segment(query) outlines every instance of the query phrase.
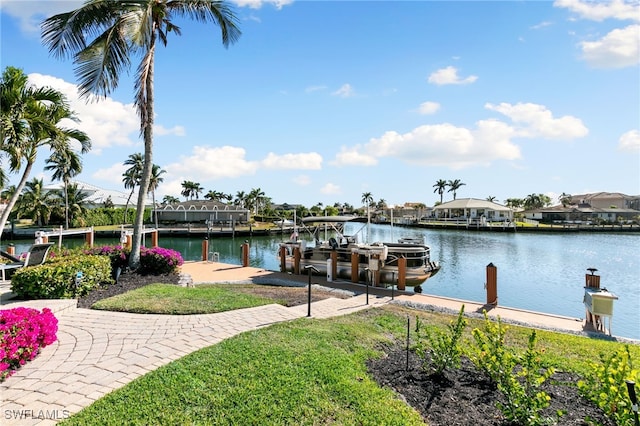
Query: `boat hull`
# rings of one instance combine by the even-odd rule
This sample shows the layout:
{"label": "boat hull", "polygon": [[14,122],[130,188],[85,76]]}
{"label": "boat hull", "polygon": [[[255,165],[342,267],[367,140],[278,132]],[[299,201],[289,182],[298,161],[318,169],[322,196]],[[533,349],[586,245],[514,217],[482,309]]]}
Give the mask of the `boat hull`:
{"label": "boat hull", "polygon": [[[296,258],[295,252],[296,246],[299,251],[299,273],[304,274],[310,266],[314,275],[326,276],[328,280],[340,279],[375,285],[398,285],[400,275],[398,263],[398,258],[404,256],[407,260],[407,265],[404,269],[404,286],[409,287],[416,287],[421,285],[440,270],[440,265],[436,262],[431,262],[428,256],[428,248],[424,246],[412,246],[405,244],[397,244],[360,247],[348,247],[340,248],[322,247],[306,248],[295,243],[285,243],[281,246],[285,247],[284,253],[285,257],[283,272],[295,272]],[[353,279],[352,253],[358,253],[357,274],[357,279]],[[333,259],[336,259],[335,269],[333,265]]]}

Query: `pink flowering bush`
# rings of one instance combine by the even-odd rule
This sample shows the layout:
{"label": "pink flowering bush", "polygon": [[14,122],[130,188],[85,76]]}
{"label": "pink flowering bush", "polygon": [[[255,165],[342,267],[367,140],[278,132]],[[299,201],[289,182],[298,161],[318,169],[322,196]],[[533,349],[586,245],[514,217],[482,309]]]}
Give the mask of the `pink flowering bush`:
{"label": "pink flowering bush", "polygon": [[140,274],[163,274],[176,272],[179,266],[183,265],[183,259],[180,253],[174,250],[160,247],[156,247],[150,248],[142,247],[140,254]]}
{"label": "pink flowering bush", "polygon": [[[141,274],[151,274],[158,275],[177,272],[179,266],[181,266],[184,262],[180,253],[174,250],[160,247],[155,247],[151,248],[141,247],[140,256],[140,268],[137,272]],[[115,271],[118,267],[124,270],[128,267],[130,253],[130,249],[117,245],[114,246],[106,245],[104,246],[96,247],[83,251],[87,254],[100,255],[104,255],[110,257],[112,268]]]}
{"label": "pink flowering bush", "polygon": [[41,312],[36,309],[21,307],[6,310],[0,310],[0,382],[2,382],[28,361],[33,360],[39,353],[41,348],[51,344],[57,340],[58,321],[49,308],[44,308]]}
{"label": "pink flowering bush", "polygon": [[130,250],[120,245],[106,245],[102,246],[97,246],[83,251],[86,254],[97,255],[101,255],[108,256],[111,262],[111,266],[114,271],[118,268],[125,269],[128,265]]}

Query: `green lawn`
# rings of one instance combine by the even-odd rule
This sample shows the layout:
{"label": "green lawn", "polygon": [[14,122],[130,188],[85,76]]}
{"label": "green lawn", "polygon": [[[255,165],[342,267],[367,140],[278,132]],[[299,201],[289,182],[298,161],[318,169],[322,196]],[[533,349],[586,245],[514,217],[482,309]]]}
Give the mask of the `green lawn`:
{"label": "green lawn", "polygon": [[196,287],[184,287],[168,284],[152,284],[132,291],[96,302],[91,308],[95,309],[126,312],[141,313],[174,314],[174,315],[215,313],[238,309],[258,306],[281,302],[278,300],[257,296],[236,291],[232,286],[216,285],[200,285]]}
{"label": "green lawn", "polygon": [[[388,390],[380,388],[368,375],[365,363],[367,359],[382,356],[381,346],[395,340],[404,341],[408,317],[413,326],[417,314],[428,327],[444,327],[454,316],[418,312],[395,306],[388,306],[326,320],[301,319],[242,334],[191,354],[156,370],[111,393],[62,423],[71,425],[100,424],[123,424],[160,425],[207,424],[304,425],[328,424],[351,425],[423,425],[420,416]],[[577,336],[540,331],[537,337],[546,363],[567,371],[586,372],[588,360],[597,360],[597,353],[612,353],[623,344]],[[512,326],[508,333],[508,345],[525,348],[530,329]],[[464,339],[470,339],[471,329],[480,325],[481,321],[471,320]],[[640,360],[640,346],[632,346],[632,353],[635,360]]]}

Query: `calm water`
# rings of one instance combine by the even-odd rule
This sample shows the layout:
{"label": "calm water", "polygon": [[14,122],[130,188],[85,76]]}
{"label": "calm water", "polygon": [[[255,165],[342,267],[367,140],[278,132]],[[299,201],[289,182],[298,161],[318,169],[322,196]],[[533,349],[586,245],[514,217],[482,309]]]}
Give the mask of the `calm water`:
{"label": "calm water", "polygon": [[[545,234],[519,233],[513,234],[452,231],[422,230],[371,224],[369,228],[369,241],[394,241],[401,237],[424,236],[431,249],[432,259],[441,261],[443,267],[439,274],[422,285],[425,293],[485,303],[486,299],[484,284],[486,280],[486,264],[493,263],[498,269],[498,296],[500,305],[580,318],[584,318],[583,294],[584,278],[587,268],[596,267],[601,278],[601,286],[618,295],[620,300],[615,301],[612,331],[614,335],[640,339],[640,234],[603,234],[597,233]],[[279,242],[290,235],[250,238],[250,262],[252,266],[278,271],[277,249]],[[221,263],[241,264],[241,245],[246,238],[220,238],[211,240],[209,251],[219,253]],[[180,251],[186,260],[201,260],[202,239],[166,238],[160,237],[160,245]],[[350,234],[360,229],[363,224],[347,224],[345,233]],[[16,241],[17,252],[26,251],[30,242]],[[116,243],[116,241],[98,240],[96,244]],[[75,240],[65,240],[63,244],[72,246]]]}

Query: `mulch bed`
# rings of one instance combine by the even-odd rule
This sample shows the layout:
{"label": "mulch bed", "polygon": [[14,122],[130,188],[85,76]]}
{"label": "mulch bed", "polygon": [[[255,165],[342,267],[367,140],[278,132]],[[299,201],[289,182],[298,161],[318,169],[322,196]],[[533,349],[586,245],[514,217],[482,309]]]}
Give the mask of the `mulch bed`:
{"label": "mulch bed", "polygon": [[[467,358],[462,358],[462,368],[446,372],[444,380],[437,378],[424,371],[421,359],[413,352],[409,350],[409,361],[407,370],[407,352],[405,348],[396,346],[385,348],[384,358],[369,360],[368,365],[370,373],[380,386],[393,389],[408,404],[418,411],[430,426],[447,426],[462,425],[485,426],[511,426],[512,423],[505,421],[500,411],[496,406],[496,401],[504,401],[502,395],[484,377]],[[551,398],[550,405],[540,414],[558,421],[554,424],[571,426],[597,424],[604,426],[615,426],[615,423],[605,417],[602,411],[579,395],[577,387],[578,375],[558,371],[541,387]],[[565,412],[559,419],[555,414],[560,411]],[[587,418],[592,420],[586,423]]]}

